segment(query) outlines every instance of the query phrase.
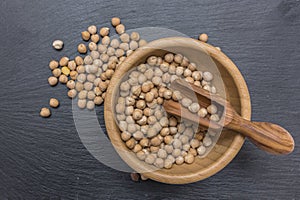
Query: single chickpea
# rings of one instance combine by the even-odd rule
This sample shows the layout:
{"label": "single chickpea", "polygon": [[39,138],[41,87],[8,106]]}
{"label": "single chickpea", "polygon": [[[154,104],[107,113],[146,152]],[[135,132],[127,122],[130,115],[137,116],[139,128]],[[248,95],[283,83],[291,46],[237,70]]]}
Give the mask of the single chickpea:
{"label": "single chickpea", "polygon": [[216,114],[218,110],[216,105],[212,104],[207,107],[207,112],[211,114]]}
{"label": "single chickpea", "polygon": [[52,76],[48,78],[48,82],[50,86],[54,86],[58,83],[58,79],[54,76]]}
{"label": "single chickpea", "polygon": [[130,50],[134,50],[133,51],[137,49],[138,47],[138,43],[135,41],[131,41],[129,44],[129,46]]}
{"label": "single chickpea", "polygon": [[135,109],[133,113],[132,114],[133,119],[136,120],[140,120],[143,116],[143,111],[139,109]]}
{"label": "single chickpea", "polygon": [[49,102],[49,105],[54,108],[57,108],[59,105],[60,104],[58,100],[54,98],[51,98]]}
{"label": "single chickpea", "polygon": [[168,100],[169,99],[171,99],[173,93],[172,92],[172,91],[167,89],[164,93],[163,95],[165,95],[163,97]]}
{"label": "single chickpea", "polygon": [[133,139],[135,138],[133,138],[129,139],[128,141],[126,141],[125,145],[126,143],[126,145],[129,149],[133,149],[136,143],[137,142]]}
{"label": "single chickpea", "polygon": [[170,135],[168,135],[164,137],[164,140],[165,144],[172,144],[173,142],[173,137]]}
{"label": "single chickpea", "polygon": [[200,109],[197,114],[198,114],[198,116],[203,118],[206,117],[206,116],[208,113],[206,109],[204,108],[200,108]]}
{"label": "single chickpea", "polygon": [[122,24],[120,24],[115,27],[117,28],[115,28],[117,33],[119,34],[123,34],[125,31],[125,26]]}
{"label": "single chickpea", "polygon": [[146,104],[144,100],[138,100],[136,103],[136,107],[139,109],[144,109],[146,106]]}
{"label": "single chickpea", "polygon": [[206,147],[210,146],[212,143],[212,139],[207,135],[206,135],[203,140],[203,145]]}
{"label": "single chickpea", "polygon": [[176,158],[181,155],[181,150],[179,149],[174,149],[172,153],[172,157],[173,156]]}
{"label": "single chickpea", "polygon": [[88,101],[86,105],[86,108],[89,110],[93,110],[95,106],[95,103],[92,101]]}
{"label": "single chickpea", "polygon": [[86,99],[79,99],[77,103],[77,104],[80,109],[84,109],[86,106]]}
{"label": "single chickpea", "polygon": [[142,39],[140,40],[139,41],[139,47],[142,47],[146,45],[147,43],[147,41]]}
{"label": "single chickpea", "polygon": [[184,77],[188,77],[192,76],[192,71],[189,69],[185,69],[184,72]]}
{"label": "single chickpea", "polygon": [[203,42],[207,42],[208,40],[208,35],[204,33],[200,34],[198,39]]}
{"label": "single chickpea", "polygon": [[210,72],[203,72],[203,79],[208,82],[209,82],[213,80],[213,74]]}
{"label": "single chickpea", "polygon": [[90,33],[87,31],[83,31],[81,34],[83,40],[88,41],[90,38]]}
{"label": "single chickpea", "polygon": [[194,156],[192,154],[188,153],[184,158],[185,163],[190,164],[194,162]]}
{"label": "single chickpea", "polygon": [[203,87],[201,85],[201,82],[199,81],[194,81],[194,85],[199,87]]}
{"label": "single chickpea", "polygon": [[103,45],[107,45],[106,46],[110,44],[110,37],[109,36],[105,36],[101,39],[103,40],[101,41]]}
{"label": "single chickpea", "polygon": [[179,64],[182,63],[183,57],[184,56],[180,54],[176,54],[174,57],[174,61]]}
{"label": "single chickpea", "polygon": [[181,92],[176,90],[177,91],[174,91],[172,95],[172,99],[175,101],[180,101],[182,99],[182,95]]}
{"label": "single chickpea", "polygon": [[78,92],[82,90],[83,90],[84,87],[82,83],[80,82],[76,82],[75,85],[76,92],[77,90]]}
{"label": "single chickpea", "polygon": [[111,24],[115,27],[121,23],[121,22],[120,18],[116,17],[113,17],[111,20]]}
{"label": "single chickpea", "polygon": [[[98,47],[98,45],[96,43],[92,42],[91,41],[88,45],[90,51],[96,51]],[[98,51],[97,53],[99,53]]]}
{"label": "single chickpea", "polygon": [[184,97],[181,101],[181,103],[184,107],[188,107],[192,104],[192,100],[188,98]]}
{"label": "single chickpea", "polygon": [[155,56],[150,56],[147,60],[147,64],[149,64],[151,66],[155,66],[157,62],[157,57]]}
{"label": "single chickpea", "polygon": [[189,111],[191,111],[193,113],[197,113],[199,111],[200,107],[201,106],[197,103],[193,103],[188,107]]}
{"label": "single chickpea", "polygon": [[132,32],[130,36],[131,40],[135,41],[139,41],[140,37],[139,33],[137,32]]}
{"label": "single chickpea", "polygon": [[200,155],[201,156],[202,154],[203,156],[206,151],[206,146],[205,148],[202,144],[201,146],[197,148],[197,152],[199,156]]}
{"label": "single chickpea", "polygon": [[150,141],[150,144],[154,146],[159,146],[161,144],[161,140],[156,136],[157,137],[153,137]]}
{"label": "single chickpea", "polygon": [[173,147],[176,149],[180,149],[182,147],[182,143],[181,140],[177,139],[174,139],[173,143]]}
{"label": "single chickpea", "polygon": [[169,63],[172,63],[174,58],[174,55],[171,53],[169,53],[164,56],[164,60]]}
{"label": "single chickpea", "polygon": [[78,45],[77,49],[80,54],[85,54],[87,51],[87,46],[86,48],[85,44],[82,43]]}
{"label": "single chickpea", "polygon": [[145,161],[145,162],[149,164],[153,164],[155,162],[155,158],[153,154],[149,154],[151,155],[147,155]]}
{"label": "single chickpea", "polygon": [[76,97],[77,93],[78,92],[74,89],[70,89],[72,90],[69,90],[67,94],[68,94],[68,97],[72,99]]}
{"label": "single chickpea", "polygon": [[132,150],[135,154],[136,153],[142,150],[142,146],[140,144],[136,144]]}
{"label": "single chickpea", "polygon": [[62,49],[64,44],[63,41],[59,40],[55,40],[52,44],[53,48],[57,50],[61,50]]}
{"label": "single chickpea", "polygon": [[152,92],[148,92],[147,94],[146,92],[145,98],[146,102],[152,102],[154,98],[154,94]]}
{"label": "single chickpea", "polygon": [[124,43],[129,43],[130,39],[130,36],[126,33],[124,33],[120,35],[120,40]]}
{"label": "single chickpea", "polygon": [[165,128],[162,128],[161,132],[160,130],[160,135],[164,137],[170,134],[170,129],[167,127],[163,127]]}
{"label": "single chickpea", "polygon": [[56,69],[59,65],[59,63],[57,61],[53,60],[51,62],[50,60],[49,67],[52,71],[53,70]]}
{"label": "single chickpea", "polygon": [[144,134],[140,131],[138,131],[134,133],[133,136],[135,139],[139,141],[140,140],[144,138]]}
{"label": "single chickpea", "polygon": [[176,161],[175,161],[177,165],[180,165],[184,163],[184,158],[182,156],[178,156],[176,159]]}
{"label": "single chickpea", "polygon": [[96,96],[94,99],[95,106],[96,105],[101,105],[103,102],[103,98],[99,96]]}
{"label": "single chickpea", "polygon": [[63,74],[59,76],[59,82],[60,82],[64,84],[66,84],[68,80],[68,77],[65,75]]}
{"label": "single chickpea", "polygon": [[212,114],[210,117],[210,118],[211,121],[215,121],[216,122],[220,120],[218,115],[216,114]]}
{"label": "single chickpea", "polygon": [[143,161],[145,160],[146,156],[145,152],[144,151],[140,151],[136,153],[136,155],[138,158],[139,159]]}
{"label": "single chickpea", "polygon": [[97,27],[94,25],[92,25],[88,27],[88,32],[91,34],[96,34],[97,30]]}
{"label": "single chickpea", "polygon": [[108,36],[110,31],[111,30],[107,27],[102,27],[101,29],[100,27],[99,34],[103,37]]}
{"label": "single chickpea", "polygon": [[148,147],[150,144],[150,142],[148,138],[144,138],[140,140],[139,144],[143,147]]}
{"label": "single chickpea", "polygon": [[100,38],[101,37],[97,34],[93,34],[91,37],[91,41],[97,44],[99,42]]}
{"label": "single chickpea", "polygon": [[40,111],[40,116],[44,118],[46,118],[50,117],[51,113],[50,109],[46,108],[42,108]]}

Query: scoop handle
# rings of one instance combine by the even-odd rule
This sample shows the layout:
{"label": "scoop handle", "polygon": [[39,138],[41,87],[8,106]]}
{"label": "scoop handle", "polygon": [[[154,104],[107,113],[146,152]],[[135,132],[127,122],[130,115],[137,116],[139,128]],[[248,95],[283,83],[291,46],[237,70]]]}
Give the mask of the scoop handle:
{"label": "scoop handle", "polygon": [[239,116],[235,117],[227,127],[241,133],[245,136],[249,138],[256,146],[263,150],[272,154],[288,154],[292,152],[294,148],[294,141],[292,137],[289,132],[282,127],[278,125],[267,122],[252,122],[245,119]]}

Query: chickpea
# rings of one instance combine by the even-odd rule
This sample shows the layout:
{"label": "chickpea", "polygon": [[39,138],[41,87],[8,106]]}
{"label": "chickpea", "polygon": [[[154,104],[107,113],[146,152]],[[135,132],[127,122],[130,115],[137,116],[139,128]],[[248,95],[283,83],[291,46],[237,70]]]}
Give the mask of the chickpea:
{"label": "chickpea", "polygon": [[116,17],[113,17],[111,20],[111,24],[115,27],[121,23],[121,22],[120,18]]}
{"label": "chickpea", "polygon": [[204,33],[200,34],[198,39],[203,42],[207,42],[208,40],[208,35]]}
{"label": "chickpea", "polygon": [[91,41],[97,44],[99,42],[100,38],[101,37],[97,34],[93,34],[91,37]]}
{"label": "chickpea", "polygon": [[99,34],[103,37],[110,35],[109,34],[110,29],[107,27],[103,27],[99,30]]}
{"label": "chickpea", "polygon": [[49,102],[49,105],[54,108],[57,108],[59,105],[60,104],[58,100],[54,98],[51,98]]}
{"label": "chickpea", "polygon": [[76,97],[77,93],[78,92],[74,89],[72,89],[68,91],[68,97],[72,99]]}
{"label": "chickpea", "polygon": [[48,78],[48,82],[50,86],[54,86],[58,83],[58,79],[54,76],[52,76]]}
{"label": "chickpea", "polygon": [[81,34],[83,40],[88,41],[90,38],[90,33],[87,31],[83,31]]}
{"label": "chickpea", "polygon": [[46,108],[42,108],[40,111],[40,116],[44,118],[46,118],[50,117],[51,113],[50,109]]}
{"label": "chickpea", "polygon": [[122,24],[120,24],[116,26],[116,32],[119,34],[123,34],[125,31],[125,26]]}

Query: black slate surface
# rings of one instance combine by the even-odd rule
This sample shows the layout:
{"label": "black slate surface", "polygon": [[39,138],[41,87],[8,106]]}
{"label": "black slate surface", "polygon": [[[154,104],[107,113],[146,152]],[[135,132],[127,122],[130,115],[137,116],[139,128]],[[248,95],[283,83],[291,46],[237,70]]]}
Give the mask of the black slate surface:
{"label": "black slate surface", "polygon": [[[255,1],[246,0],[230,1],[190,1],[186,0],[176,1],[161,1],[157,0],[145,1],[74,1],[70,0],[60,1],[0,0],[0,42],[1,64],[0,78],[1,82],[0,95],[0,199],[300,199],[300,152],[299,147],[300,137],[299,133],[300,125],[300,42],[299,38],[300,28],[300,0],[277,0]],[[90,24],[109,25],[109,19],[115,15],[120,16],[128,29],[148,26],[163,27],[179,31],[191,37],[197,37],[198,33],[205,32],[210,36],[209,42],[220,47],[237,65],[247,81],[252,99],[253,120],[271,121],[282,125],[291,132],[295,139],[296,147],[294,152],[287,156],[271,156],[257,149],[247,141],[238,155],[223,171],[201,182],[185,185],[168,185],[150,181],[135,183],[131,181],[127,173],[119,172],[99,163],[84,147],[80,141],[75,128],[71,110],[71,102],[66,96],[66,88],[59,86],[52,88],[47,85],[47,78],[50,73],[47,66],[50,59],[57,59],[64,55],[76,55],[76,46],[80,41],[80,32]],[[53,117],[46,120],[39,117],[39,109],[46,105],[50,96],[55,96],[61,100],[61,107],[53,112]],[[66,43],[63,51],[57,52],[51,48],[51,42],[58,37]]]}

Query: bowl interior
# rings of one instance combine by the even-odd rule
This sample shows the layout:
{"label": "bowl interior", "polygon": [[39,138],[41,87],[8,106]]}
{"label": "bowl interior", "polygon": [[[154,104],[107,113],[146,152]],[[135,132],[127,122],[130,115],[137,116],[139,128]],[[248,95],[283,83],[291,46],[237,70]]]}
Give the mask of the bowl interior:
{"label": "bowl interior", "polygon": [[114,119],[114,108],[116,104],[119,89],[119,85],[124,75],[131,69],[146,61],[147,57],[152,55],[163,56],[169,51],[173,53],[180,53],[187,57],[192,62],[196,63],[200,70],[204,71],[207,70],[213,73],[215,77],[213,83],[216,87],[220,95],[229,100],[238,113],[239,113],[245,118],[250,119],[251,112],[250,103],[250,99],[248,90],[244,80],[237,68],[222,52],[207,44],[188,38],[166,38],[151,42],[146,46],[137,50],[125,60],[115,73],[108,89],[105,104],[105,120],[108,133],[111,140],[116,150],[125,162],[134,170],[142,173],[147,177],[160,182],[179,184],[194,182],[204,179],[216,173],[226,166],[234,157],[238,152],[244,142],[244,138],[239,134],[224,129],[216,144],[209,153],[203,158],[197,157],[192,164],[175,165],[170,169],[157,169],[138,159],[125,145],[120,136],[120,131]]}

